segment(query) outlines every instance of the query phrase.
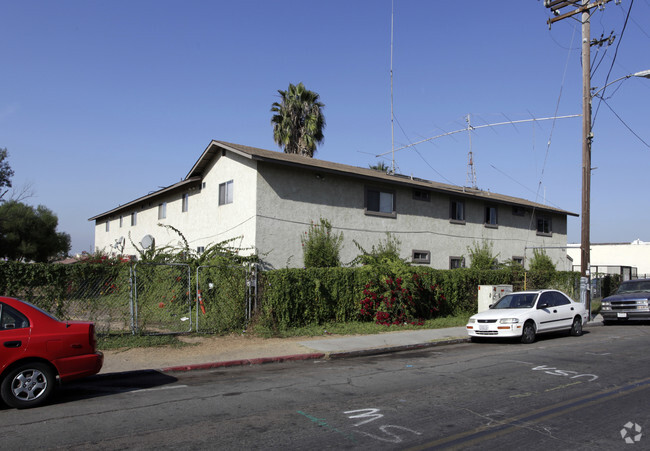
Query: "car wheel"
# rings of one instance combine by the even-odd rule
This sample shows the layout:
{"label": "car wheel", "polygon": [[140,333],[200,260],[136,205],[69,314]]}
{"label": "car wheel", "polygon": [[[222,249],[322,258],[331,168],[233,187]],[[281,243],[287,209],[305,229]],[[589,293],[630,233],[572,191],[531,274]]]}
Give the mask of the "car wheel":
{"label": "car wheel", "polygon": [[531,321],[527,321],[524,325],[522,330],[521,343],[528,344],[535,342],[536,332],[535,324]]}
{"label": "car wheel", "polygon": [[576,316],[573,321],[572,327],[571,327],[570,331],[570,335],[573,336],[581,336],[583,332],[582,325],[582,321],[580,317]]}
{"label": "car wheel", "polygon": [[37,406],[45,402],[54,389],[55,379],[55,374],[49,366],[43,363],[34,362],[21,365],[10,371],[2,381],[0,388],[0,394],[3,400],[8,406],[21,409]]}

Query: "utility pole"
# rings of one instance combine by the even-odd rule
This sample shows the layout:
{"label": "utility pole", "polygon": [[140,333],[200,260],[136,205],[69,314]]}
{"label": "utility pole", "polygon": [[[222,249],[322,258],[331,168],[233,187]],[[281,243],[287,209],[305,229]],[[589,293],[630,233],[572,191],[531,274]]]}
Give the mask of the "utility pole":
{"label": "utility pole", "polygon": [[[582,199],[581,226],[581,276],[589,280],[590,262],[590,196],[591,174],[591,144],[593,137],[591,129],[591,78],[590,49],[591,45],[590,30],[590,16],[592,8],[601,7],[611,0],[594,0],[590,4],[589,0],[545,0],[545,5],[556,17],[548,20],[549,27],[556,22],[581,13],[582,35],[582,51],[581,55],[582,65],[582,99],[583,103],[582,112]],[[590,286],[588,286],[585,299],[587,311],[591,314]],[[566,7],[576,7],[572,10],[564,13],[560,10]]]}

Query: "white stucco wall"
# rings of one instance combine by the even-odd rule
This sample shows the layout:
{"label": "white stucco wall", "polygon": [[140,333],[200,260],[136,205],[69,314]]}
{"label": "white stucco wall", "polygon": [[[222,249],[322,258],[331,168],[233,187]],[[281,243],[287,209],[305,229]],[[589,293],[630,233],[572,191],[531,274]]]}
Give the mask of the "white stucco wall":
{"label": "white stucco wall", "polygon": [[[650,275],[650,243],[637,240],[631,243],[610,243],[604,244],[592,243],[590,250],[590,264],[593,266],[625,266],[636,267],[638,275]],[[567,250],[568,255],[573,259],[573,264],[579,268],[581,264],[580,244],[571,244]]]}
{"label": "white stucco wall", "polygon": [[[111,216],[109,231],[106,231],[105,221],[98,222],[95,227],[95,248],[110,253],[114,252],[112,246],[118,238],[124,237],[126,242],[123,253],[137,255],[137,251],[130,241],[129,236],[137,246],[147,233],[155,238],[157,247],[169,245],[176,247],[182,247],[182,239],[172,230],[157,225],[160,224],[170,225],[181,231],[189,243],[191,249],[195,250],[200,246],[207,248],[211,245],[234,238],[239,238],[230,244],[242,248],[248,248],[248,253],[254,252],[255,234],[255,220],[256,162],[229,152],[227,158],[220,157],[212,162],[212,166],[207,170],[201,188],[179,190],[169,194],[159,196],[138,205],[123,213],[122,227],[119,226],[119,215]],[[219,193],[219,184],[233,180],[233,200],[232,204],[218,205]],[[162,202],[167,202],[165,219],[158,219],[158,205]],[[182,196],[185,192],[189,194],[187,213],[182,211]],[[131,211],[137,211],[137,223],[132,227],[130,215]]]}

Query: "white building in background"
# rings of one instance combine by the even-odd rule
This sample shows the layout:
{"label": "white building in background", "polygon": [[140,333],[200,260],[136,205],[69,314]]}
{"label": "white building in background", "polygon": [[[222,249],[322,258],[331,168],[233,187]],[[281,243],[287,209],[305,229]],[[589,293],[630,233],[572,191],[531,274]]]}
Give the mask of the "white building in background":
{"label": "white building in background", "polygon": [[360,253],[353,240],[368,250],[384,239],[388,231],[401,242],[401,256],[413,263],[444,269],[469,265],[468,249],[488,241],[500,261],[513,260],[526,264],[536,248],[544,248],[560,270],[572,269],[565,250],[567,242],[567,216],[576,214],[530,201],[472,188],[454,186],[396,174],[392,175],[373,170],[218,141],[212,141],[182,181],[153,193],[138,198],[88,219],[95,222],[95,249],[112,253],[117,249],[125,254],[138,254],[132,244],[154,239],[156,246],[179,245],[180,239],[167,225],[181,231],[191,247],[199,252],[212,244],[235,238],[235,244],[250,253],[257,252],[268,268],[302,267],[303,258],[300,238],[312,223],[324,218],[330,221],[335,232],[343,232],[342,262],[350,262]]}
{"label": "white building in background", "polygon": [[[596,272],[603,274],[621,274],[621,268],[631,268],[630,276],[634,278],[647,276],[650,277],[650,243],[638,239],[628,243],[591,243],[590,254],[590,265],[593,269],[592,274]],[[581,263],[581,259],[580,244],[569,244],[567,250],[568,256],[573,259],[573,266],[574,270],[580,271]]]}

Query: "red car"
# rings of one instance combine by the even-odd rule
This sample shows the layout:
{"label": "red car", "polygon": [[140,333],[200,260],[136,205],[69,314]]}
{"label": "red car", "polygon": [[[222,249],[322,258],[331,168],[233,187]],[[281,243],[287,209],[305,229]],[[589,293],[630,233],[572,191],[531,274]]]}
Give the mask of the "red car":
{"label": "red car", "polygon": [[0,396],[7,405],[17,408],[27,408],[43,404],[51,394],[57,383],[92,375],[99,372],[103,363],[103,354],[96,350],[95,324],[88,322],[62,322],[32,304],[12,298],[0,297]]}

